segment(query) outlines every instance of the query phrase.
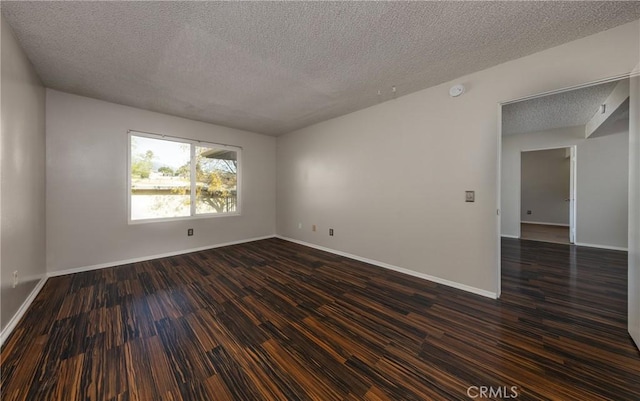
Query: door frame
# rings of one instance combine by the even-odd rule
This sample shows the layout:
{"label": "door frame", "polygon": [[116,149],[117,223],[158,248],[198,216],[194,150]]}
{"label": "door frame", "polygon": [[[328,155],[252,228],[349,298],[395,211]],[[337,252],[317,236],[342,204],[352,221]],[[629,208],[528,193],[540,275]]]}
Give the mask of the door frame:
{"label": "door frame", "polygon": [[[522,153],[527,152],[564,149],[569,149],[570,153],[570,168],[569,191],[569,200],[570,204],[569,209],[569,240],[570,244],[575,244],[576,226],[577,182],[576,183],[577,171],[577,145],[569,145],[565,146],[560,146],[526,149],[520,149],[520,157],[519,164],[521,170],[522,164]],[[522,184],[522,179],[519,180],[518,197],[518,214],[522,223],[522,196],[521,192]],[[518,238],[521,238],[521,223],[518,227]]]}
{"label": "door frame", "polygon": [[640,349],[640,232],[640,226],[637,221],[640,216],[640,208],[637,202],[640,196],[640,188],[638,177],[640,173],[640,64],[638,64],[630,78],[630,93],[629,138],[629,216],[628,239],[628,284],[627,315],[628,321],[627,330],[636,346]]}
{"label": "door frame", "polygon": [[570,176],[569,203],[570,201],[569,214],[570,227],[569,240],[570,244],[575,244],[577,235],[577,164],[577,144],[570,147]]}

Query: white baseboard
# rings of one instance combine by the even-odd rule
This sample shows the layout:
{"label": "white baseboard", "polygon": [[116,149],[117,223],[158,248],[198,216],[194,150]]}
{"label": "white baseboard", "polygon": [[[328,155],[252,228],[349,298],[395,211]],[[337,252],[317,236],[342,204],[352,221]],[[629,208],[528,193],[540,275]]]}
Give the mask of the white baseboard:
{"label": "white baseboard", "polygon": [[0,335],[0,347],[4,344],[6,340],[24,315],[43,287],[49,277],[45,275],[39,281],[14,315],[1,332]]}
{"label": "white baseboard", "polygon": [[501,237],[508,238],[518,239],[521,237],[513,235],[501,234]]}
{"label": "white baseboard", "polygon": [[521,221],[521,224],[529,224],[542,225],[555,226],[566,227],[570,227],[570,225],[568,224],[563,224],[547,222],[527,221]]}
{"label": "white baseboard", "polygon": [[151,255],[129,259],[111,262],[68,269],[48,272],[48,277],[53,277],[88,271],[123,265],[162,258],[174,256],[228,246],[261,240],[275,237],[275,235],[267,235],[269,236],[264,236],[218,244],[195,248],[187,249],[160,254]]}
{"label": "white baseboard", "polygon": [[628,248],[624,247],[620,247],[614,246],[605,245],[593,244],[576,242],[574,245],[579,246],[587,247],[604,249],[620,251],[628,251]]}
{"label": "white baseboard", "polygon": [[362,257],[348,253],[294,239],[278,235],[276,235],[277,238],[327,252],[377,266],[409,275],[451,287],[493,299],[497,299],[498,297],[496,293],[448,280],[396,266],[382,262]]}

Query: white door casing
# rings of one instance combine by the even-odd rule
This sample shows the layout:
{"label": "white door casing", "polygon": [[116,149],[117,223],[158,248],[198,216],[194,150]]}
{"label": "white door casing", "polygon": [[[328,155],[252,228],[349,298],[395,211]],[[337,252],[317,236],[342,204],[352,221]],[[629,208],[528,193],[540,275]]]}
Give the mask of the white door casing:
{"label": "white door casing", "polygon": [[569,217],[570,229],[569,231],[570,243],[574,244],[576,241],[576,188],[577,156],[577,148],[575,145],[570,147],[570,168],[569,211]]}

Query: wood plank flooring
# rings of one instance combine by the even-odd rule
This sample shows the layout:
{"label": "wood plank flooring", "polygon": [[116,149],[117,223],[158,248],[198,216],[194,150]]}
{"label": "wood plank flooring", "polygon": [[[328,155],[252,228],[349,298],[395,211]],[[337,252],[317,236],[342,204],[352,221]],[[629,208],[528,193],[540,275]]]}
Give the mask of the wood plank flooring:
{"label": "wood plank flooring", "polygon": [[2,400],[174,400],[468,400],[479,395],[480,386],[493,386],[493,398],[572,400],[640,400],[640,357],[626,331],[626,253],[510,239],[503,239],[503,293],[500,301],[486,298],[277,239],[271,239],[50,279],[2,349],[1,384]]}
{"label": "wood plank flooring", "polygon": [[569,227],[547,225],[541,224],[521,223],[521,233],[520,238],[524,239],[565,244],[570,244],[569,231]]}

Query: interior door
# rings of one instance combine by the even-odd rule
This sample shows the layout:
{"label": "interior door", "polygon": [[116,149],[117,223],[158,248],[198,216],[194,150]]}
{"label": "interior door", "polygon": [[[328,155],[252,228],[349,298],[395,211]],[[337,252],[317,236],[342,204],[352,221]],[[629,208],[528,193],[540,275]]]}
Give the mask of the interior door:
{"label": "interior door", "polygon": [[569,204],[569,214],[570,212],[569,221],[570,228],[569,231],[569,240],[571,244],[575,243],[576,239],[576,169],[577,157],[576,146],[570,146],[570,177]]}
{"label": "interior door", "polygon": [[[631,77],[630,88],[629,145],[629,221],[628,244],[628,332],[640,349],[640,76]],[[635,70],[640,74],[640,64]]]}

